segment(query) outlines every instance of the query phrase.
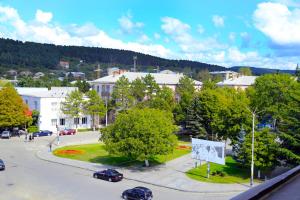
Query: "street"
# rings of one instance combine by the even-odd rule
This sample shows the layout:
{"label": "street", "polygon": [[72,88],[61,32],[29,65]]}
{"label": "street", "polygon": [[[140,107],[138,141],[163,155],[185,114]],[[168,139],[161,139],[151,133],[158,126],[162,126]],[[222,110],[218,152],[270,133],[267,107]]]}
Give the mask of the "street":
{"label": "street", "polygon": [[[88,200],[101,199],[108,200],[121,199],[121,195],[124,190],[137,186],[144,186],[149,188],[153,191],[154,199],[167,200],[172,199],[177,200],[190,200],[213,199],[215,200],[228,199],[236,194],[231,193],[217,194],[190,193],[144,184],[134,181],[124,180],[117,183],[112,183],[92,178],[92,174],[90,171],[62,165],[41,160],[36,157],[35,153],[40,148],[47,148],[47,143],[54,138],[46,137],[42,138],[36,138],[34,142],[24,142],[23,138],[11,138],[10,140],[0,139],[0,158],[4,160],[6,167],[6,171],[0,171],[0,192],[1,200],[54,200],[79,200],[90,199]],[[78,140],[82,141],[83,134],[80,136],[64,136],[66,140]]]}

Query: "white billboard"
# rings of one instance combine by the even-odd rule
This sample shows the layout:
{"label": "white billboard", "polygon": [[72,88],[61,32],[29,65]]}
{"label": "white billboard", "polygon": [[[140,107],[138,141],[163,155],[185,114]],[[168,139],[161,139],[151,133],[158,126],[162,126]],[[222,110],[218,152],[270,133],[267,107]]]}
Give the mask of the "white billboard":
{"label": "white billboard", "polygon": [[208,140],[196,139],[192,138],[192,157],[193,159],[202,160],[219,164],[225,165],[225,156],[224,158],[225,152],[225,143],[221,142],[209,141]]}

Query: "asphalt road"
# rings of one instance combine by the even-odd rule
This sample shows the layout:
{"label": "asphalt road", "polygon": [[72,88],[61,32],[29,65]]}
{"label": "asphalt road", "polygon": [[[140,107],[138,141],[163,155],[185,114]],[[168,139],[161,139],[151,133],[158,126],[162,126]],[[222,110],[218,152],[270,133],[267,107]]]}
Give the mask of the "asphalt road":
{"label": "asphalt road", "polygon": [[[4,160],[6,167],[6,171],[0,171],[0,200],[87,200],[114,200],[121,199],[121,195],[124,190],[137,186],[144,186],[149,188],[153,191],[154,199],[165,200],[196,200],[207,199],[218,200],[229,199],[235,194],[208,194],[190,193],[173,190],[140,183],[138,182],[126,180],[116,183],[112,183],[101,180],[93,179],[90,171],[48,162],[39,159],[35,156],[35,152],[40,148],[45,148],[47,142],[51,139],[46,137],[30,143],[24,142],[22,138],[13,138],[9,140],[0,139],[0,158]],[[69,138],[74,136],[65,136]]]}

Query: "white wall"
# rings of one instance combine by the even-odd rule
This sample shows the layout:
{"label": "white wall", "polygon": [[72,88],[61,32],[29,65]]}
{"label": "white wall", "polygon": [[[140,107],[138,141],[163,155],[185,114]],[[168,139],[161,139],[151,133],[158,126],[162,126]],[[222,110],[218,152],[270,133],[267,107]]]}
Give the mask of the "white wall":
{"label": "white wall", "polygon": [[[64,98],[54,98],[38,97],[26,96],[22,96],[22,97],[26,104],[26,99],[28,105],[31,110],[36,110],[40,112],[38,126],[40,130],[49,130],[55,132],[57,131],[56,124],[58,125],[59,130],[66,128],[76,128],[76,126],[74,122],[74,119],[67,116],[62,113],[60,108],[61,106],[61,102],[64,101]],[[80,116],[79,121],[78,128],[91,128],[91,120],[90,116],[89,116],[84,115]],[[87,117],[86,124],[82,124],[82,119],[83,117]],[[60,119],[65,119],[65,125],[60,125]]]}

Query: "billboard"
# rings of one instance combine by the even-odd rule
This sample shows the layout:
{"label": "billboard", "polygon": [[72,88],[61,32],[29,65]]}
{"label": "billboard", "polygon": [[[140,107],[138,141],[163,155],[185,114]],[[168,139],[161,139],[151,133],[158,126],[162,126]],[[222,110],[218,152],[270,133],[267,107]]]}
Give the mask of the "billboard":
{"label": "billboard", "polygon": [[199,139],[196,139],[192,138],[192,157],[193,159],[202,160],[219,164],[225,165],[225,144],[222,142],[211,141]]}

